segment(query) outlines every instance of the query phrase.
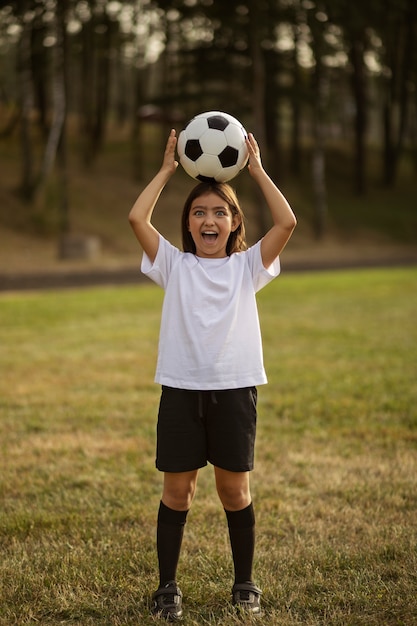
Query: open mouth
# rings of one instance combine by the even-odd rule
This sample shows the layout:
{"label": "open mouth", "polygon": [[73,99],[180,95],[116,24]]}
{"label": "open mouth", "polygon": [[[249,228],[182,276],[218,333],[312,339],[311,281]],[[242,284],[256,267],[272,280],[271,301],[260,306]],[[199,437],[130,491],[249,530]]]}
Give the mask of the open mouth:
{"label": "open mouth", "polygon": [[210,242],[211,243],[217,240],[218,235],[216,232],[212,231],[205,231],[203,232],[202,233],[202,237],[206,242]]}

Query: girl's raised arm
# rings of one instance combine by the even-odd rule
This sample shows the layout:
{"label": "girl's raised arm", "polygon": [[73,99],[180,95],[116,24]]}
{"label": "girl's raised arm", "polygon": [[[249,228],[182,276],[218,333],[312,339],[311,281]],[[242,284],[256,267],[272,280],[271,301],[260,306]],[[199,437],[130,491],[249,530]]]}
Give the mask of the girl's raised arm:
{"label": "girl's raised arm", "polygon": [[264,267],[268,268],[282,251],[290,237],[296,225],[297,221],[295,216],[289,204],[284,196],[263,168],[261,161],[259,147],[253,135],[250,132],[247,139],[247,144],[249,152],[249,172],[259,186],[264,196],[271,213],[273,224],[271,228],[264,236],[261,243],[261,254]]}
{"label": "girl's raised arm", "polygon": [[151,221],[154,209],[162,191],[169,180],[176,170],[178,163],[175,159],[175,151],[177,140],[174,128],[170,133],[166,146],[162,165],[159,171],[141,193],[134,204],[129,214],[129,222],[141,246],[148,257],[153,262],[157,254],[159,243],[159,234],[152,224]]}

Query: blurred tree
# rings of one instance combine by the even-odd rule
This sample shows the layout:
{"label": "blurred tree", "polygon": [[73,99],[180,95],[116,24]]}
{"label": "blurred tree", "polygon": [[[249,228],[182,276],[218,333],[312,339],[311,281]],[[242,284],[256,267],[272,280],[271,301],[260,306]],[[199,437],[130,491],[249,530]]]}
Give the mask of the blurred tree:
{"label": "blurred tree", "polygon": [[[55,37],[50,32],[50,24],[44,20],[45,12],[45,7],[39,6],[32,6],[33,18],[31,21],[30,64],[30,68],[33,87],[33,103],[37,113],[36,119],[45,142],[47,138],[49,130],[49,123],[48,119],[49,115],[50,98],[48,89],[51,78],[52,80],[50,54],[49,37]],[[52,21],[56,17],[51,14]],[[48,41],[48,47],[43,43]]]}
{"label": "blurred tree", "polygon": [[60,179],[58,199],[59,223],[61,233],[66,234],[70,228],[68,190],[66,126],[67,112],[67,44],[66,25],[68,9],[68,0],[60,0],[49,21],[48,35],[51,39],[52,49],[52,118],[45,147],[42,165],[36,189],[37,194],[44,188],[53,168],[58,154],[58,158]]}
{"label": "blurred tree", "polygon": [[301,72],[300,65],[298,61],[300,34],[300,24],[295,19],[291,29],[293,40],[291,60],[292,74],[292,87],[290,99],[292,115],[291,122],[292,126],[291,133],[291,155],[290,159],[291,167],[291,172],[295,175],[299,175],[301,171],[301,156],[302,152],[301,139],[301,115],[303,99]]}
{"label": "blurred tree", "polygon": [[117,45],[118,23],[117,19],[111,19],[106,10],[108,3],[97,0],[90,0],[81,4],[76,9],[82,24],[81,33],[81,58],[82,62],[81,99],[81,108],[80,112],[83,143],[83,154],[85,163],[90,164],[96,156],[102,147],[104,139],[109,111],[109,102],[111,79],[111,61],[113,50]]}
{"label": "blurred tree", "polygon": [[326,7],[330,20],[342,28],[344,42],[346,46],[349,63],[347,70],[349,72],[354,106],[354,126],[353,130],[354,142],[353,158],[354,168],[354,189],[359,195],[366,191],[366,150],[369,108],[369,73],[366,68],[365,59],[366,55],[372,48],[370,40],[371,30],[375,23],[375,17],[380,0],[372,0],[362,3],[353,3],[348,0],[327,0]]}
{"label": "blurred tree", "polygon": [[[354,136],[354,186],[357,193],[362,194],[366,189],[366,138],[369,100],[368,99],[368,80],[365,62],[365,56],[369,47],[369,37],[368,33],[369,25],[373,22],[372,17],[373,7],[372,3],[355,4],[342,2],[340,18],[345,20],[344,34],[348,47],[348,57],[352,68],[351,79],[352,90],[355,107]],[[348,20],[345,19],[348,14]]]}
{"label": "blurred tree", "polygon": [[[250,0],[248,8],[248,40],[252,61],[252,73],[251,82],[253,86],[252,106],[253,130],[262,151],[262,157],[267,164],[268,160],[268,155],[266,151],[267,141],[267,137],[272,135],[271,131],[267,133],[266,118],[267,87],[266,64],[262,45],[265,35],[262,20],[262,14],[265,10],[266,6],[256,0]],[[269,215],[261,194],[256,189],[257,195],[257,203],[258,209],[256,213],[258,230],[259,236],[266,232],[268,223]]]}
{"label": "blurred tree", "polygon": [[396,180],[399,160],[403,152],[413,95],[416,91],[417,73],[417,5],[415,0],[381,0],[381,9],[378,13],[378,32],[382,42],[382,52],[381,57],[383,69],[381,73],[384,133],[383,166],[383,182],[387,185],[393,185]]}
{"label": "blurred tree", "polygon": [[33,152],[31,133],[32,93],[31,87],[32,83],[31,70],[31,43],[32,21],[26,18],[30,8],[31,0],[18,0],[15,4],[14,8],[18,25],[20,30],[20,34],[17,44],[17,73],[18,91],[17,96],[20,113],[20,139],[22,164],[20,190],[24,199],[30,202],[33,198],[35,182]]}
{"label": "blurred tree", "polygon": [[[417,34],[417,5],[415,0],[370,0],[365,3],[353,3],[348,0],[327,0],[327,11],[332,21],[341,26],[350,64],[352,90],[355,107],[354,135],[355,139],[354,159],[355,169],[355,188],[358,193],[363,193],[366,188],[366,153],[368,124],[369,116],[379,114],[383,122],[383,179],[386,184],[393,184],[396,178],[398,162],[402,154],[408,126],[412,94],[415,90],[416,84],[417,51],[415,42]],[[379,76],[377,98],[372,104],[372,113],[369,94],[370,84],[370,75],[372,71]]]}
{"label": "blurred tree", "polygon": [[313,226],[315,235],[318,240],[325,234],[327,215],[327,203],[325,133],[326,94],[328,87],[328,78],[324,61],[326,46],[323,23],[327,22],[327,14],[317,6],[307,11],[307,21],[311,34],[311,45],[314,57],[314,71],[312,75],[312,90],[311,95],[312,99],[313,121],[312,173],[314,202],[314,215]]}

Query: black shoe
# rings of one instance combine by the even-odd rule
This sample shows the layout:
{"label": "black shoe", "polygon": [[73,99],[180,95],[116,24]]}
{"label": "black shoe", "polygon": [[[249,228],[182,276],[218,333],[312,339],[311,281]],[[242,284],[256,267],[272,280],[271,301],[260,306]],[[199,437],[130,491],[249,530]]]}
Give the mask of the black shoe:
{"label": "black shoe", "polygon": [[257,615],[261,614],[260,598],[262,591],[251,582],[247,582],[243,583],[235,583],[232,589],[232,603],[247,612]]}
{"label": "black shoe", "polygon": [[181,620],[183,612],[182,609],[182,593],[175,581],[169,581],[168,583],[158,589],[152,596],[152,605],[151,610],[152,614],[157,615],[169,621]]}

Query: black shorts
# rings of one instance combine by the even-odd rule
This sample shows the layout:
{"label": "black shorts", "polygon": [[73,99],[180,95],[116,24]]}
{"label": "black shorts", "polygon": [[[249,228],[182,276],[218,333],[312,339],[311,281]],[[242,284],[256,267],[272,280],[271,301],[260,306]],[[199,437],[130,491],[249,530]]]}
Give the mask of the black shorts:
{"label": "black shorts", "polygon": [[249,471],[253,469],[257,414],[257,391],[256,387],[214,391],[190,391],[163,386],[158,413],[156,467],[163,472],[179,472],[195,470],[210,463],[223,469],[236,472]]}

